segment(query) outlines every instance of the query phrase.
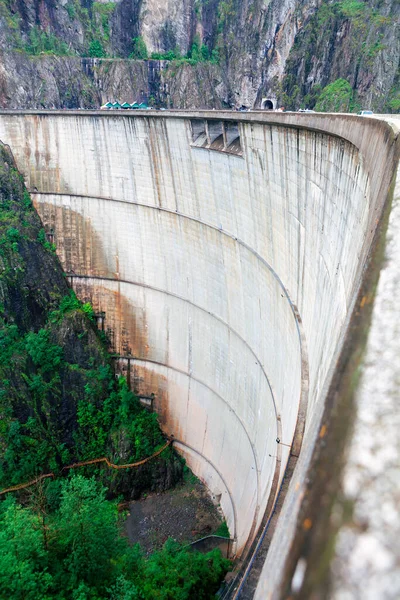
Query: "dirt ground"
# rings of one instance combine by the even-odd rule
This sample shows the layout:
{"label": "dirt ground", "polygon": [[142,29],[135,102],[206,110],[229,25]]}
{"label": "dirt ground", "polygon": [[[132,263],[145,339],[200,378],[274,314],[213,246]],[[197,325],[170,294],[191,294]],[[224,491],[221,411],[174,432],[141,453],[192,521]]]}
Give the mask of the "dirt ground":
{"label": "dirt ground", "polygon": [[162,547],[169,536],[182,543],[189,543],[200,538],[214,533],[222,522],[222,517],[219,510],[212,502],[204,485],[193,476],[189,474],[184,483],[165,493],[149,495],[145,498],[130,503],[128,515],[126,520],[125,529],[129,539],[133,543],[140,543],[144,551],[148,554]]}

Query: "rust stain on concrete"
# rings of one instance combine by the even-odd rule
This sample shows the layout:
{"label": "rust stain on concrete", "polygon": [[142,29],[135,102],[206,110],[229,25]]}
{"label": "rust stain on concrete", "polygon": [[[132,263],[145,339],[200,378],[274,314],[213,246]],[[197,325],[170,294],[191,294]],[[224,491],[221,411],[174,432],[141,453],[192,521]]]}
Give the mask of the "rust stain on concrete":
{"label": "rust stain on concrete", "polygon": [[95,313],[105,312],[104,328],[111,342],[111,351],[121,356],[134,357],[144,359],[149,358],[150,346],[148,342],[148,332],[146,314],[144,310],[133,305],[120,291],[118,283],[116,289],[110,289],[107,281],[92,279],[82,279],[72,277],[73,287],[81,301],[92,303]]}
{"label": "rust stain on concrete", "polygon": [[131,385],[132,389],[136,394],[149,396],[154,395],[153,406],[158,415],[161,428],[166,434],[172,434],[179,439],[182,432],[178,431],[171,420],[171,413],[169,410],[169,402],[168,381],[167,377],[144,365],[132,361],[130,365],[131,373]]}
{"label": "rust stain on concrete", "polygon": [[80,274],[91,276],[114,277],[115,267],[107,256],[99,235],[92,227],[90,219],[71,209],[67,206],[58,206],[50,203],[40,202],[39,203],[33,194],[33,201],[46,230],[53,229],[58,256],[67,275]]}
{"label": "rust stain on concrete", "polygon": [[133,305],[127,297],[120,292],[120,283],[115,278],[118,273],[118,256],[115,265],[111,265],[108,261],[98,234],[94,230],[89,219],[65,206],[56,206],[50,203],[42,203],[33,199],[46,231],[53,229],[59,258],[77,296],[84,302],[90,302],[96,314],[105,313],[104,329],[110,341],[110,351],[120,357],[115,359],[116,374],[124,375],[135,393],[147,396],[154,395],[153,407],[159,415],[161,425],[164,431],[182,437],[183,432],[177,430],[176,423],[172,423],[169,405],[167,377],[150,368],[134,363],[133,357],[152,360],[151,345],[148,338],[148,326],[145,308]]}
{"label": "rust stain on concrete", "polygon": [[133,356],[144,359],[151,358],[151,347],[149,343],[146,312],[144,308],[135,306],[120,292],[120,285],[115,279],[118,263],[114,264],[112,260],[108,260],[99,236],[92,226],[90,220],[67,206],[56,206],[50,203],[37,202],[33,199],[46,231],[54,230],[57,252],[65,272],[70,277],[74,290],[82,301],[91,303],[96,313],[105,312],[105,330],[111,341],[111,351],[122,356]]}

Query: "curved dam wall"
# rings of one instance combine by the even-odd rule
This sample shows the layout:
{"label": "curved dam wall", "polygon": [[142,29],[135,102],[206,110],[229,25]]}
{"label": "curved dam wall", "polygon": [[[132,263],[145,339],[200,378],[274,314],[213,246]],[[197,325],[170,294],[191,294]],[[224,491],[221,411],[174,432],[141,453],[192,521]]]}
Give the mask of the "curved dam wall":
{"label": "curved dam wall", "polygon": [[[132,387],[158,411],[164,432],[175,436],[176,446],[221,504],[239,556],[248,546],[274,503],[290,455],[299,456],[297,489],[290,491],[280,521],[294,520],[323,409],[327,386],[335,366],[373,235],[391,182],[394,165],[391,130],[384,121],[343,116],[210,113],[106,113],[86,112],[0,113],[0,140],[9,145],[49,235],[53,235],[62,264],[79,296],[92,303],[110,337],[120,372],[126,375]],[[274,557],[284,558],[284,541],[277,540]]]}

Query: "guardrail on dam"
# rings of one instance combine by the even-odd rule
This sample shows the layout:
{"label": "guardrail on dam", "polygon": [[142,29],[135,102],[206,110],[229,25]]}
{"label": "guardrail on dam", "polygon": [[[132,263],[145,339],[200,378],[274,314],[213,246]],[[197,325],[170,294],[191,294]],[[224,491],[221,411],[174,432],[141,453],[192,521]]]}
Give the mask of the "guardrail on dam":
{"label": "guardrail on dam", "polygon": [[152,398],[164,431],[175,436],[176,444],[192,468],[220,502],[239,555],[247,550],[272,508],[290,457],[300,457],[284,504],[262,578],[259,598],[276,597],[284,571],[330,384],[357,296],[365,263],[395,173],[398,148],[393,129],[386,121],[341,115],[204,112],[5,112],[0,113],[0,140],[10,146],[47,231],[52,230],[62,264],[80,298],[91,301],[97,313],[103,313],[119,368],[141,396]]}

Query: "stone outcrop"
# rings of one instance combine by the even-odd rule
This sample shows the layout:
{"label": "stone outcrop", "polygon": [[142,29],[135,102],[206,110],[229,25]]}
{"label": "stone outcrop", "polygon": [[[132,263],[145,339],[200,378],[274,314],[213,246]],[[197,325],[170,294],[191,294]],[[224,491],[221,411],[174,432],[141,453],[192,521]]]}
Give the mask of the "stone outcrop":
{"label": "stone outcrop", "polygon": [[[108,3],[72,0],[57,2],[42,0],[36,3],[12,0],[0,4],[0,106],[12,108],[93,107],[107,99],[134,100],[149,100],[159,106],[218,108],[236,106],[261,107],[264,99],[271,100],[274,108],[283,102],[287,108],[313,107],[324,86],[340,78],[348,80],[355,94],[352,109],[367,107],[376,111],[397,112],[399,101],[399,64],[400,48],[399,23],[400,9],[397,0],[354,2],[329,2],[325,0],[209,0],[123,0]],[[142,52],[164,54],[177,57],[191,56],[194,43],[205,61],[137,61],[133,64],[127,60],[134,50],[134,40],[140,40]],[[114,59],[110,62],[91,64],[87,59],[91,57]]]}

